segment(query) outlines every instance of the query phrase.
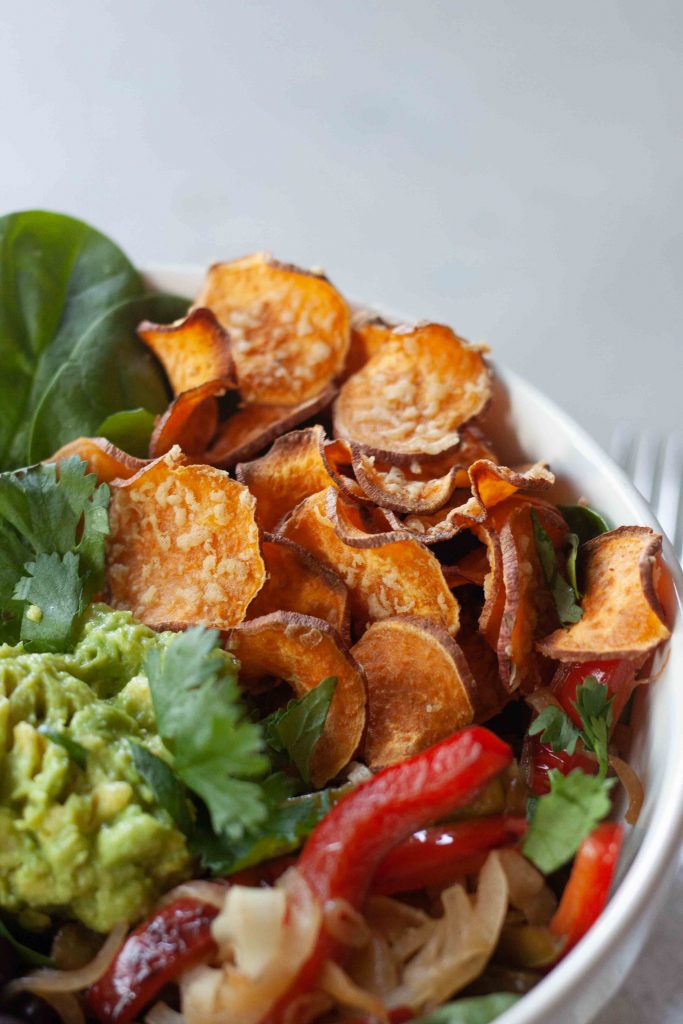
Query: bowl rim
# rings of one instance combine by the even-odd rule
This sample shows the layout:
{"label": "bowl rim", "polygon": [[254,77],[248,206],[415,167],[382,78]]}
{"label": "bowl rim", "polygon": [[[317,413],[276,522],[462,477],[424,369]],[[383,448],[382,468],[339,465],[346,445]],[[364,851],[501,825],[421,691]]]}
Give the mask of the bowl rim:
{"label": "bowl rim", "polygon": [[[676,758],[674,749],[666,751],[665,783],[657,793],[649,826],[632,861],[597,921],[582,940],[540,983],[500,1017],[501,1024],[543,1024],[554,1012],[566,1010],[577,985],[588,983],[601,972],[614,949],[626,943],[639,918],[664,898],[666,882],[673,874],[683,839],[683,758]],[[673,548],[649,506],[623,471],[593,437],[554,401],[520,375],[492,360],[494,371],[505,387],[542,410],[546,416],[558,423],[576,450],[613,484],[620,497],[634,510],[636,521],[663,534],[663,554],[673,580],[676,602],[676,618],[672,635],[683,634],[683,571]],[[184,293],[188,290],[182,283],[185,277],[194,281],[205,269],[196,263],[156,263],[143,266],[142,272],[151,287],[159,287],[161,278],[165,287]],[[683,691],[680,687],[671,732],[683,735]],[[595,1013],[603,1005],[602,1001],[595,1004]],[[667,672],[676,667],[668,665]]]}

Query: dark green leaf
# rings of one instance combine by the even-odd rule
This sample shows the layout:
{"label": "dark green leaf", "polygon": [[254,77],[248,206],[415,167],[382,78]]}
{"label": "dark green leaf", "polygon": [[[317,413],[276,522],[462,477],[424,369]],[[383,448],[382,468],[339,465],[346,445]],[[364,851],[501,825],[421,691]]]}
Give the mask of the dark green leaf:
{"label": "dark green leaf", "polygon": [[530,725],[528,731],[529,735],[541,734],[540,738],[542,743],[549,745],[556,752],[565,751],[570,754],[574,753],[577,741],[580,737],[580,732],[565,712],[560,708],[554,705],[549,705],[543,709]]}
{"label": "dark green leaf", "polygon": [[605,779],[576,770],[566,776],[554,769],[547,773],[551,788],[551,792],[539,798],[524,841],[523,852],[543,873],[549,874],[568,862],[575,854],[582,840],[611,810],[609,792],[615,780]]}
{"label": "dark green leaf", "polygon": [[53,967],[54,963],[51,958],[28,947],[14,937],[2,920],[0,920],[0,935],[9,942],[24,963],[36,967]]}
{"label": "dark green leaf", "polygon": [[166,811],[180,831],[189,837],[193,828],[193,821],[189,809],[185,788],[169,765],[142,745],[129,739],[129,743],[136,768],[151,790],[159,806]]}
{"label": "dark green leaf", "polygon": [[159,733],[174,757],[174,770],[181,780],[204,801],[208,809],[214,831],[236,841],[264,820],[268,811],[261,782],[268,768],[268,760],[263,754],[263,741],[260,727],[247,718],[237,683],[237,662],[228,654],[220,650],[218,633],[195,626],[176,636],[164,651],[155,650],[147,657],[146,666]]}
{"label": "dark green leaf", "polygon": [[580,545],[604,532],[608,532],[610,528],[606,521],[599,513],[588,506],[576,505],[560,505],[559,509],[571,531],[578,536]]}
{"label": "dark green leaf", "polygon": [[171,296],[143,295],[102,311],[99,318],[86,327],[66,360],[61,364],[45,387],[35,411],[29,437],[28,457],[30,462],[46,458],[58,447],[79,435],[94,435],[104,418],[122,409],[145,406],[155,412],[161,411],[168,405],[168,394],[163,374],[153,356],[136,337],[135,328],[145,318],[160,322],[172,321],[185,313],[187,302]]}
{"label": "dark green leaf", "polygon": [[561,623],[567,625],[579,621],[583,613],[577,602],[577,595],[573,589],[560,573],[557,566],[556,554],[550,537],[541,524],[535,512],[532,510],[531,514],[536,548],[544,577],[552,595]]}
{"label": "dark green leaf", "polygon": [[[40,211],[28,211],[0,217],[0,351],[3,359],[0,379],[0,469],[10,469],[27,463],[29,432],[33,414],[55,372],[70,356],[82,336],[107,309],[143,292],[144,286],[140,276],[117,246],[83,222],[58,214]],[[71,397],[66,392],[62,398],[67,406]],[[125,375],[127,371],[122,365],[119,371]]]}
{"label": "dark green leaf", "polygon": [[106,418],[99,426],[96,431],[96,435],[105,437],[115,445],[127,453],[140,458],[147,458],[150,439],[155,423],[155,415],[145,408],[137,408],[114,413]]}
{"label": "dark green leaf", "polygon": [[578,585],[577,576],[577,557],[580,543],[577,534],[571,533],[567,535],[566,568],[568,581],[578,599],[582,596]]}
{"label": "dark green leaf", "polygon": [[417,1018],[413,1024],[489,1024],[520,1000],[520,996],[510,993],[495,993],[489,995],[460,999],[441,1006],[423,1016]]}
{"label": "dark green leaf", "polygon": [[68,754],[71,760],[82,770],[86,769],[87,763],[88,751],[80,744],[71,738],[65,733],[57,730],[45,724],[41,724],[38,728],[38,732],[45,736],[53,743],[62,747]]}
{"label": "dark green leaf", "polygon": [[203,867],[217,875],[225,875],[279,856],[285,855],[296,851],[318,823],[338,800],[349,791],[348,786],[290,798],[270,804],[266,820],[252,833],[238,841],[230,842],[206,833],[196,838],[193,851],[200,855]]}
{"label": "dark green leaf", "polygon": [[277,711],[263,722],[267,743],[278,752],[286,752],[306,783],[310,783],[310,760],[316,745],[322,734],[337,683],[336,677],[327,677],[302,698],[289,702],[285,708]]}

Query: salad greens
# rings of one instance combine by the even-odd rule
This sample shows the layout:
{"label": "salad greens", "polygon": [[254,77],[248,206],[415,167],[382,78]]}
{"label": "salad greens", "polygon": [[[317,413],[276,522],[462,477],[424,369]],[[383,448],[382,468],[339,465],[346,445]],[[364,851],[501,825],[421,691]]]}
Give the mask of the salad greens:
{"label": "salad greens", "polygon": [[609,531],[610,527],[602,515],[587,505],[560,505],[558,508],[569,528],[579,539],[579,543],[582,544],[605,532]]}
{"label": "salad greens", "polygon": [[336,677],[327,677],[315,688],[299,700],[292,700],[283,708],[276,711],[263,722],[267,743],[277,753],[287,753],[299,772],[304,782],[310,784],[310,762],[313,751],[324,726],[337,683]]}
{"label": "salad greens", "polygon": [[494,993],[489,995],[460,999],[441,1006],[416,1020],[413,1024],[489,1024],[513,1005],[520,1000],[520,996],[510,993]]}
{"label": "salad greens", "polygon": [[86,464],[75,456],[61,462],[58,478],[55,464],[39,465],[18,472],[0,474],[0,641],[15,643],[21,640],[29,650],[60,652],[68,650],[72,642],[76,623],[103,582],[105,541],[109,530],[108,520],[109,488],[104,484],[98,486],[95,475],[86,473]]}
{"label": "salad greens", "polygon": [[168,396],[163,371],[135,336],[135,328],[143,317],[167,322],[185,313],[186,300],[148,293],[141,275],[113,242],[78,219],[43,211],[24,211],[0,218],[0,349],[3,371],[0,381],[0,470],[13,469],[46,457],[75,436],[94,433],[106,415],[142,406],[158,413],[167,406]]}
{"label": "salad greens", "polygon": [[16,939],[0,918],[0,937],[4,938],[12,947],[24,963],[30,966],[37,967],[53,967],[54,963],[51,958],[32,949]]}
{"label": "salad greens", "polygon": [[95,432],[97,436],[102,436],[127,453],[139,458],[147,458],[150,440],[155,423],[155,415],[146,408],[139,408],[120,411],[107,416],[97,428]]}
{"label": "salad greens", "polygon": [[550,745],[555,752],[565,751],[570,754],[574,753],[577,741],[581,739],[586,749],[594,753],[598,760],[600,774],[603,778],[607,772],[609,731],[613,720],[612,709],[613,696],[609,696],[608,686],[600,683],[593,675],[588,675],[582,684],[576,687],[576,700],[572,702],[580,717],[583,729],[577,728],[565,711],[556,705],[550,705],[542,710],[529,727],[529,735],[541,734],[541,742]]}
{"label": "salad greens", "polygon": [[541,524],[536,513],[532,510],[531,515],[536,548],[544,577],[553,597],[560,621],[564,626],[580,621],[583,613],[580,606],[577,602],[578,594],[572,586],[560,573],[557,564],[556,554],[551,538]]}

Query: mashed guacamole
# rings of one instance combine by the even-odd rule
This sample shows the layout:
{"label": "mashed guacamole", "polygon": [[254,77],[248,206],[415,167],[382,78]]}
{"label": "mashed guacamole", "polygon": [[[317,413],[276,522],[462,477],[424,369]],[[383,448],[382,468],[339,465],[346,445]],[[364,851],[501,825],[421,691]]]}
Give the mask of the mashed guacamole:
{"label": "mashed guacamole", "polygon": [[[156,733],[148,684],[141,667],[149,649],[167,645],[173,634],[158,634],[134,620],[131,614],[97,604],[89,609],[75,649],[69,654],[27,653],[20,647],[0,646],[0,907],[18,915],[26,926],[47,925],[49,917],[76,918],[97,931],[107,932],[117,922],[135,920],[144,914],[161,892],[189,873],[190,859],[185,840],[136,772],[128,740],[133,739],[161,758],[168,757]],[[83,769],[66,749],[37,730],[43,724],[88,751]]]}

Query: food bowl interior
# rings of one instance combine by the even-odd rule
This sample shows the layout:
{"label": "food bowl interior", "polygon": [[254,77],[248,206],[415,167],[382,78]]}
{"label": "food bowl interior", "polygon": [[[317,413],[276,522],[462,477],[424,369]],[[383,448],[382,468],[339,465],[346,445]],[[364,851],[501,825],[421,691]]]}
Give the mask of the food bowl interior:
{"label": "food bowl interior", "polygon": [[[665,540],[664,553],[674,579],[668,612],[676,622],[666,663],[654,686],[645,687],[636,708],[636,737],[629,761],[645,782],[646,796],[638,824],[627,832],[616,890],[607,908],[592,931],[546,979],[500,1019],[502,1024],[529,1024],[552,1019],[555,1024],[579,1024],[590,1020],[616,989],[635,960],[673,876],[683,831],[683,763],[678,748],[683,732],[683,629],[681,622],[683,578],[672,548]],[[614,525],[638,524],[659,528],[652,512],[622,472],[589,436],[556,406],[516,375],[496,366],[494,397],[483,427],[507,464],[540,460],[548,462],[558,478],[553,498],[560,502],[584,498]],[[190,297],[198,291],[204,272],[195,268],[172,267],[148,271],[148,285]]]}

